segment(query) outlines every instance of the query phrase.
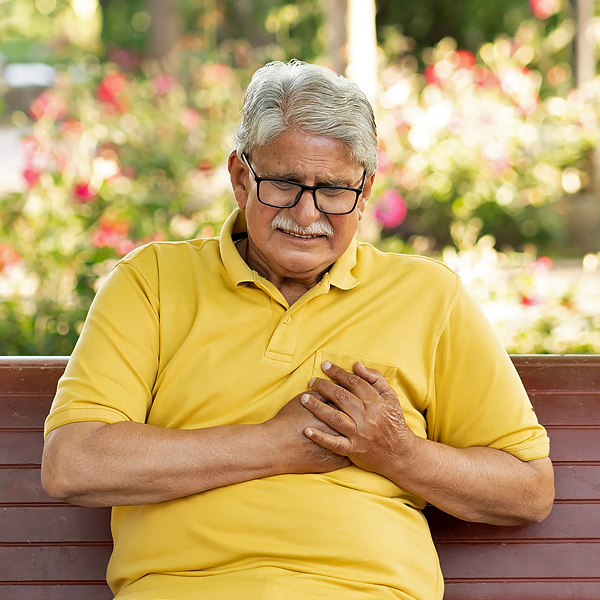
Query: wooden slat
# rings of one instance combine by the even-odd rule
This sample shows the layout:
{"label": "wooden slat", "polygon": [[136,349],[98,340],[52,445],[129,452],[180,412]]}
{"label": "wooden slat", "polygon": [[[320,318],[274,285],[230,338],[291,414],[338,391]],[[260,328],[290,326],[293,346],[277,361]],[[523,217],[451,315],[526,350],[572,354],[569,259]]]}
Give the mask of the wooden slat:
{"label": "wooden slat", "polygon": [[572,462],[600,462],[600,426],[588,429],[580,428],[557,428],[553,426],[546,429],[550,438],[550,457],[553,461]]}
{"label": "wooden slat", "polygon": [[43,446],[43,434],[39,431],[14,431],[8,430],[0,433],[0,464],[9,465],[26,465],[31,464],[40,465]]}
{"label": "wooden slat", "polygon": [[426,514],[436,542],[445,543],[453,541],[476,540],[493,542],[497,540],[521,542],[525,540],[575,540],[596,539],[600,545],[600,503],[572,504],[555,504],[550,514],[543,522],[538,524],[509,527],[503,527],[477,523],[468,523],[455,518],[432,507],[428,507]]}
{"label": "wooden slat", "polygon": [[0,544],[22,542],[34,543],[57,542],[103,542],[112,543],[110,527],[110,508],[96,508],[65,505],[54,506],[0,506]]}
{"label": "wooden slat", "polygon": [[574,580],[568,581],[516,581],[486,582],[458,583],[451,581],[446,582],[444,600],[513,600],[517,599],[530,600],[600,600],[600,580],[591,581],[578,581]]}
{"label": "wooden slat", "polygon": [[590,392],[583,394],[575,394],[571,392],[530,392],[530,398],[538,418],[545,426],[560,425],[600,425],[600,389],[596,393]]}
{"label": "wooden slat", "polygon": [[58,501],[52,498],[45,493],[41,485],[39,468],[22,468],[10,469],[0,469],[0,504],[23,503],[58,503]]}
{"label": "wooden slat", "polygon": [[53,394],[56,389],[56,385],[66,366],[67,357],[0,357],[0,392],[8,391],[15,393]]}
{"label": "wooden slat", "polygon": [[558,464],[554,466],[556,499],[560,501],[569,499],[576,500],[600,500],[600,464],[592,465],[582,465]]}
{"label": "wooden slat", "polygon": [[15,394],[0,396],[0,428],[36,428],[40,429],[44,427],[44,422],[49,412],[54,394],[54,393],[43,395],[27,394],[15,395]]}
{"label": "wooden slat", "polygon": [[583,391],[600,390],[600,355],[522,355],[511,357],[527,390],[532,391],[542,390]]}
{"label": "wooden slat", "polygon": [[3,600],[112,600],[113,595],[104,581],[97,584],[79,585],[58,585],[54,584],[46,585],[37,584],[13,585],[3,585],[0,581],[0,597]]}
{"label": "wooden slat", "polygon": [[484,545],[466,542],[459,545],[439,543],[437,545],[442,571],[447,579],[465,579],[506,578],[512,579],[527,578],[537,580],[557,578],[577,579],[581,578],[600,579],[600,543],[501,543]]}
{"label": "wooden slat", "polygon": [[33,545],[29,546],[0,546],[0,581],[105,581],[106,569],[111,550],[111,546],[50,546]]}

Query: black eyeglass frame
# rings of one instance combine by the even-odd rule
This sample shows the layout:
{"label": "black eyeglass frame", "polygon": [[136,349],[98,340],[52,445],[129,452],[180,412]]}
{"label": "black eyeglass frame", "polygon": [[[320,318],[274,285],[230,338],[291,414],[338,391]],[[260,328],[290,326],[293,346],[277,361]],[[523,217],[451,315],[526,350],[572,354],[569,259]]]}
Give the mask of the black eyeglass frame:
{"label": "black eyeglass frame", "polygon": [[[264,205],[276,208],[291,208],[297,205],[304,192],[308,189],[312,194],[316,209],[325,214],[338,215],[346,215],[352,213],[356,207],[360,196],[363,192],[366,178],[366,170],[363,170],[363,174],[360,189],[341,186],[309,186],[292,181],[274,178],[267,178],[258,176],[250,164],[245,153],[242,153],[242,157],[249,168],[257,184],[257,197],[260,203]],[[295,200],[292,204],[285,206],[274,205],[263,201],[260,197],[260,182],[267,181],[283,183],[294,185],[300,188]],[[352,191],[356,193],[356,199],[351,209],[344,212],[334,212],[322,210],[318,205],[316,197],[316,192],[321,189]]]}

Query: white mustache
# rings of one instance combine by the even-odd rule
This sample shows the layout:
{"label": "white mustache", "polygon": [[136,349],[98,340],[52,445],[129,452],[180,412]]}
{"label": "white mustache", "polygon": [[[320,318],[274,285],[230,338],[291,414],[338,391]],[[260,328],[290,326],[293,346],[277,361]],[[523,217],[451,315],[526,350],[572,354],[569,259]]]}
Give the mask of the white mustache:
{"label": "white mustache", "polygon": [[299,224],[292,218],[287,215],[278,214],[276,214],[271,223],[272,228],[277,229],[281,229],[300,235],[310,235],[317,236],[324,235],[328,237],[334,237],[335,233],[331,224],[327,221],[321,218],[313,223],[308,227],[304,227]]}

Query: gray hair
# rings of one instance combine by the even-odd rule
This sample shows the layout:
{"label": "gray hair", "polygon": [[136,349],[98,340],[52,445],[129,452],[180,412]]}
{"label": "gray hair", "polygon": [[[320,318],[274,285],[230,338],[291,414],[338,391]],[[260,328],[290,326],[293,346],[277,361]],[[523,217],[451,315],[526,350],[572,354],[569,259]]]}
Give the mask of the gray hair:
{"label": "gray hair", "polygon": [[339,140],[347,147],[351,159],[361,164],[369,176],[375,174],[377,167],[377,133],[373,110],[367,98],[356,83],[324,67],[293,60],[287,63],[272,62],[257,70],[246,90],[241,122],[235,136],[235,147],[239,157],[243,153],[249,154],[254,147],[271,143],[288,131],[298,130],[308,134],[323,135]]}

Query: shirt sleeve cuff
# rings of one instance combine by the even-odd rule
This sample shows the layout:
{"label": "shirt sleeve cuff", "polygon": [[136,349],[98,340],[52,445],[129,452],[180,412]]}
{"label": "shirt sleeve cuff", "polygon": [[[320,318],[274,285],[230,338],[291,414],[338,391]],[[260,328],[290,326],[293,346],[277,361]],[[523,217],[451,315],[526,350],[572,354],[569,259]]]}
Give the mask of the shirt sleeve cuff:
{"label": "shirt sleeve cuff", "polygon": [[550,445],[550,440],[546,436],[546,438],[535,442],[534,444],[517,446],[505,448],[502,449],[523,461],[527,461],[544,458],[549,455]]}
{"label": "shirt sleeve cuff", "polygon": [[90,421],[98,421],[108,423],[113,423],[123,421],[130,421],[131,419],[121,412],[114,409],[103,407],[70,407],[53,413],[48,416],[45,422],[44,431],[44,437],[46,437],[50,431],[60,426],[71,423]]}

